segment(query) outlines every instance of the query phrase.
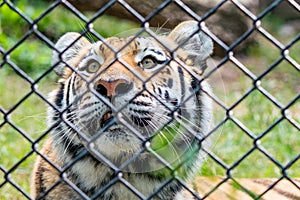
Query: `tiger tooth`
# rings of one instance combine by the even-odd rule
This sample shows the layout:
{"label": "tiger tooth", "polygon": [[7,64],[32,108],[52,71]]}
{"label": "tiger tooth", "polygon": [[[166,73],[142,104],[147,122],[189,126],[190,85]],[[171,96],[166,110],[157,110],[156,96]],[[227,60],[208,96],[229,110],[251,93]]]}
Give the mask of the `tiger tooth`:
{"label": "tiger tooth", "polygon": [[110,112],[105,113],[102,117],[101,122],[101,127],[103,127],[107,122],[113,118],[113,116],[112,112],[108,111]]}
{"label": "tiger tooth", "polygon": [[110,114],[112,113],[106,113],[105,115],[104,113],[103,120],[104,121],[105,121],[109,119],[109,117],[110,119],[112,115]]}

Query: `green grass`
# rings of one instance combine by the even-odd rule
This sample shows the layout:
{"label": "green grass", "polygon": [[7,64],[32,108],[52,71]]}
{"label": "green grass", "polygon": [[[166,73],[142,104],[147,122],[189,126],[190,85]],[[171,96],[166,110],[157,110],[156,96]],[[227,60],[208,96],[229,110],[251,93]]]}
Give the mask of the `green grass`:
{"label": "green grass", "polygon": [[[291,123],[284,119],[262,137],[263,132],[281,117],[281,110],[264,96],[259,90],[255,90],[231,110],[233,120],[228,119],[214,134],[214,141],[211,151],[223,161],[228,167],[232,166],[248,152],[252,149],[254,142],[253,138],[260,137],[259,147],[267,152],[283,166],[284,166],[300,153],[300,142],[299,131]],[[31,85],[14,72],[7,63],[0,71],[0,108],[11,112],[6,116],[0,112],[0,124],[4,122],[4,117],[8,117],[10,122],[20,128],[29,139],[25,139],[21,134],[8,123],[6,123],[0,127],[0,168],[10,172],[9,180],[18,185],[28,194],[29,190],[30,176],[36,155],[31,155],[21,163],[16,165],[24,156],[29,155],[32,150],[30,140],[35,141],[47,130],[46,121],[46,111],[47,105],[36,93],[25,98],[31,91]],[[40,76],[50,65],[51,49],[33,34],[24,41],[24,43],[11,52],[10,59],[16,64],[34,80]],[[232,63],[228,62],[210,78],[218,81],[210,81],[216,95],[227,107],[231,107],[240,98],[253,86],[252,80],[248,78]],[[300,77],[299,72],[284,60],[269,73],[261,79],[261,86],[280,102],[284,107],[299,94]],[[246,156],[244,160],[236,165],[231,171],[233,177],[281,177],[281,169],[258,149],[254,149],[250,155]],[[82,32],[82,23],[74,16],[61,7],[52,12],[45,18],[38,22],[38,30],[47,36],[54,42],[64,33],[70,31]],[[16,43],[29,28],[28,24],[5,5],[0,8],[0,46],[7,51],[13,47]],[[257,45],[249,49],[248,58],[240,57],[240,61],[253,73],[258,76],[280,56],[280,52],[264,38],[260,37]],[[136,24],[103,15],[100,19],[96,20],[94,26],[97,31],[105,37],[115,35],[120,32],[138,27]],[[11,183],[5,182],[4,173],[0,170],[0,184],[5,183],[0,189],[0,199],[24,199],[23,195],[14,188]],[[44,3],[37,5],[30,4],[26,1],[22,1],[17,4],[22,12],[32,19],[36,18],[48,5]],[[226,176],[226,170],[209,157],[202,168],[201,175],[218,176]],[[56,76],[51,72],[38,83],[38,89],[45,95],[55,87]],[[291,117],[299,126],[300,112],[300,105],[299,100],[288,109]],[[226,111],[215,103],[215,125],[226,117]],[[299,177],[300,160],[285,171],[292,177]],[[290,48],[290,56],[299,63],[300,61],[296,53],[300,51],[299,42]],[[246,126],[251,135],[248,135],[238,127],[234,120]],[[20,27],[12,32],[9,28],[14,26]],[[25,99],[23,103],[15,107],[24,97]],[[91,17],[92,13],[86,13],[87,17]],[[232,77],[226,77],[232,73]],[[276,28],[271,30],[276,32]]]}
{"label": "green grass", "polygon": [[[34,78],[38,78],[49,66],[51,58],[52,49],[34,33],[30,31],[30,24],[8,6],[5,3],[0,9],[0,46],[6,51],[12,51],[10,54],[10,60],[18,64],[19,67],[25,72],[30,74]],[[83,21],[78,18],[68,10],[61,5],[60,6],[48,13],[41,19],[37,21],[37,30],[51,41],[54,43],[64,34],[68,32],[83,32],[86,28]],[[139,25],[129,21],[120,19],[105,15],[102,15],[93,22],[93,29],[104,37],[113,36],[127,30],[138,28]],[[38,18],[50,5],[44,1],[40,1],[35,4],[28,0],[15,2],[20,12],[28,17],[32,21]],[[95,38],[89,31],[85,36],[93,41]],[[93,16],[93,13],[85,13],[85,18],[90,20]],[[16,45],[22,38],[25,34],[29,34],[20,45]],[[11,27],[19,27],[12,30]]]}
{"label": "green grass", "polygon": [[[36,157],[35,154],[30,154],[32,148],[29,140],[33,141],[39,137],[46,129],[46,106],[42,99],[41,99],[36,95],[31,95],[27,98],[17,107],[14,106],[26,96],[30,91],[30,85],[21,78],[6,72],[5,70],[0,70],[0,88],[1,92],[0,105],[1,108],[11,112],[7,117],[9,118],[9,122],[18,127],[29,139],[25,139],[21,134],[8,123],[4,124],[0,129],[0,143],[1,147],[0,166],[7,171],[12,170],[9,178],[27,192],[29,192],[30,175],[32,170],[34,161]],[[0,195],[5,194],[5,199],[23,199],[22,194],[18,192],[7,182],[3,187],[0,188]],[[17,163],[26,155],[31,155],[20,164]],[[1,184],[4,180],[2,172],[0,172],[0,182]],[[3,117],[1,113],[1,123],[4,121]],[[42,87],[47,84],[43,82],[40,86]],[[17,169],[13,169],[16,165]]]}
{"label": "green grass", "polygon": [[[214,134],[216,138],[212,151],[230,168],[237,164],[230,172],[235,177],[281,177],[282,171],[280,167],[263,153],[264,150],[283,167],[284,167],[300,154],[300,143],[299,130],[286,119],[282,119],[282,110],[274,103],[268,99],[265,95],[269,95],[273,98],[284,108],[300,94],[300,71],[286,61],[282,61],[261,79],[260,89],[255,89],[238,104],[232,108],[232,119],[228,119]],[[253,80],[246,76],[232,63],[227,63],[211,77],[212,81],[212,85],[217,97],[222,100],[227,107],[231,107],[253,87]],[[249,52],[250,58],[241,57],[239,60],[257,77],[261,75],[271,64],[280,57],[280,52],[271,44],[266,40],[262,38],[258,38],[259,44],[250,48]],[[201,173],[207,175],[226,175],[226,170],[209,157]],[[300,102],[298,98],[295,103],[289,106],[287,110],[288,116],[294,120],[298,127],[300,122]],[[293,177],[300,177],[300,171],[299,173],[300,162],[298,161],[286,170],[287,174]],[[221,122],[226,116],[225,110],[216,104],[215,107],[215,123]],[[299,59],[294,53],[300,51],[300,45],[296,44],[290,48],[290,56],[299,63]],[[254,140],[258,138],[258,147],[241,162],[237,162],[250,151],[254,146]],[[238,127],[235,122],[240,123],[245,126],[250,134]],[[224,82],[220,81],[214,81],[222,78]],[[272,128],[270,128],[275,122],[277,124]]]}

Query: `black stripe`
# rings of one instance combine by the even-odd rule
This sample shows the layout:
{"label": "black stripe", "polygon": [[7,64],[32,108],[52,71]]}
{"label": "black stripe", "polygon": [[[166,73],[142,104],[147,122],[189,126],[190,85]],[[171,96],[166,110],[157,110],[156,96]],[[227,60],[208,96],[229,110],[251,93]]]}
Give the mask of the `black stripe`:
{"label": "black stripe", "polygon": [[171,75],[171,70],[168,68],[166,68],[166,73],[169,75]]}
{"label": "black stripe", "polygon": [[71,79],[68,79],[68,84],[66,90],[67,94],[66,95],[66,107],[69,106],[70,91],[71,83]]}
{"label": "black stripe", "polygon": [[[62,108],[62,105],[64,97],[65,84],[62,83],[61,82],[60,87],[56,94],[54,99],[54,103],[60,108]],[[53,112],[52,118],[53,122],[58,122],[56,121],[60,119],[60,115],[61,113],[55,109],[52,109],[54,113]]]}
{"label": "black stripe", "polygon": [[42,164],[41,162],[42,162],[42,159],[41,161],[39,164],[39,166],[36,173],[38,177],[38,181],[36,183],[37,191],[36,191],[38,196],[42,194],[47,188],[46,187],[44,184],[44,179],[43,177],[45,176],[43,176],[46,170],[45,169]]}
{"label": "black stripe", "polygon": [[173,87],[173,79],[169,78],[167,82],[168,87],[171,88]]}
{"label": "black stripe", "polygon": [[[67,108],[70,104],[70,94],[72,90],[72,93],[75,93],[74,88],[74,80],[76,76],[73,74],[71,78],[69,80],[67,90],[66,105]],[[70,122],[74,124],[73,121],[72,116],[68,115],[71,113],[71,111],[69,107],[67,110],[67,116],[69,116],[69,119],[71,119]],[[72,101],[71,103],[73,103]]]}
{"label": "black stripe", "polygon": [[138,42],[136,41],[132,44],[134,44],[134,49],[137,50],[138,48]]}
{"label": "black stripe", "polygon": [[184,77],[184,73],[181,68],[182,67],[178,66],[178,70],[180,82],[181,88],[181,102],[183,102],[185,91],[185,86]]}
{"label": "black stripe", "polygon": [[[93,55],[93,53],[94,49],[92,47],[89,51],[81,60],[84,60]],[[82,71],[81,69],[80,71]]]}
{"label": "black stripe", "polygon": [[177,193],[182,190],[183,186],[178,184],[178,183],[174,181],[170,183],[161,189],[157,195],[158,199],[164,199],[169,200],[174,199]]}
{"label": "black stripe", "polygon": [[131,108],[130,109],[130,110],[136,113],[145,115],[149,116],[150,114],[150,112],[146,110],[138,110]]}
{"label": "black stripe", "polygon": [[151,121],[151,118],[149,117],[140,117],[139,115],[139,117],[131,115],[131,119],[135,125],[142,127],[144,127],[149,125],[149,121]]}
{"label": "black stripe", "polygon": [[197,86],[198,87],[200,82],[196,77],[192,76],[192,80],[191,85],[194,90],[197,88],[198,90]]}
{"label": "black stripe", "polygon": [[64,86],[66,86],[62,83],[61,82],[60,87],[55,96],[54,103],[60,108],[62,107],[62,103],[64,95]]}
{"label": "black stripe", "polygon": [[[153,55],[147,55],[143,57],[143,60],[147,58],[148,58],[154,61],[155,62],[157,63],[155,64],[160,64],[160,65],[165,63],[167,60],[168,59],[162,60],[158,60],[158,58]],[[139,63],[140,66],[142,61]]]}
{"label": "black stripe", "polygon": [[75,74],[72,82],[72,95],[75,96],[76,94],[75,88],[75,84],[77,76]]}
{"label": "black stripe", "polygon": [[[91,102],[93,103],[89,103],[83,104],[84,105],[80,108],[83,110],[90,107],[94,106],[98,104],[101,104],[101,102]],[[84,103],[84,100],[83,101]]]}
{"label": "black stripe", "polygon": [[141,101],[133,101],[132,103],[138,106],[150,106],[153,104],[145,102]]}

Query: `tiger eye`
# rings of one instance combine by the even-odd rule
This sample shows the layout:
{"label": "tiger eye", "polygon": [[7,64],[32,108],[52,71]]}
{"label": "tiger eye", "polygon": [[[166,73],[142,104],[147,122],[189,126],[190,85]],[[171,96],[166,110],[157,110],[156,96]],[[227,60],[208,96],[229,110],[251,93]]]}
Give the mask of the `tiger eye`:
{"label": "tiger eye", "polygon": [[156,66],[156,64],[155,60],[149,57],[145,57],[147,58],[144,58],[141,62],[142,67],[146,69],[150,69]]}
{"label": "tiger eye", "polygon": [[88,72],[90,73],[94,73],[100,68],[100,64],[98,62],[94,61],[90,63],[89,62],[87,69]]}

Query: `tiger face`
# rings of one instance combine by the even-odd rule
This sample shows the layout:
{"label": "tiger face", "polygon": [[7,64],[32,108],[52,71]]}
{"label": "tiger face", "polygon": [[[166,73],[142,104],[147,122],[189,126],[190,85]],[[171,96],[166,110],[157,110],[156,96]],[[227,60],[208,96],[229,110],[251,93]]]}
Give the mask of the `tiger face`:
{"label": "tiger face", "polygon": [[[52,93],[53,102],[56,108],[51,107],[49,113],[50,124],[60,124],[53,132],[54,144],[58,144],[62,156],[67,151],[73,151],[75,145],[78,149],[87,148],[94,156],[100,153],[116,165],[119,166],[146,146],[165,153],[162,149],[166,149],[172,153],[166,155],[167,162],[173,162],[196,142],[207,133],[211,122],[211,102],[208,96],[210,89],[206,82],[201,79],[202,73],[206,66],[206,58],[211,54],[213,46],[210,38],[199,30],[198,23],[190,21],[179,25],[168,35],[155,37],[139,37],[119,38],[113,37],[91,44],[87,39],[76,33],[66,33],[56,44],[52,59],[52,63],[57,74],[61,77],[60,88]],[[155,170],[159,166],[158,162],[152,162],[149,152],[144,151],[139,154],[140,161],[146,161],[149,166],[146,170]]]}

